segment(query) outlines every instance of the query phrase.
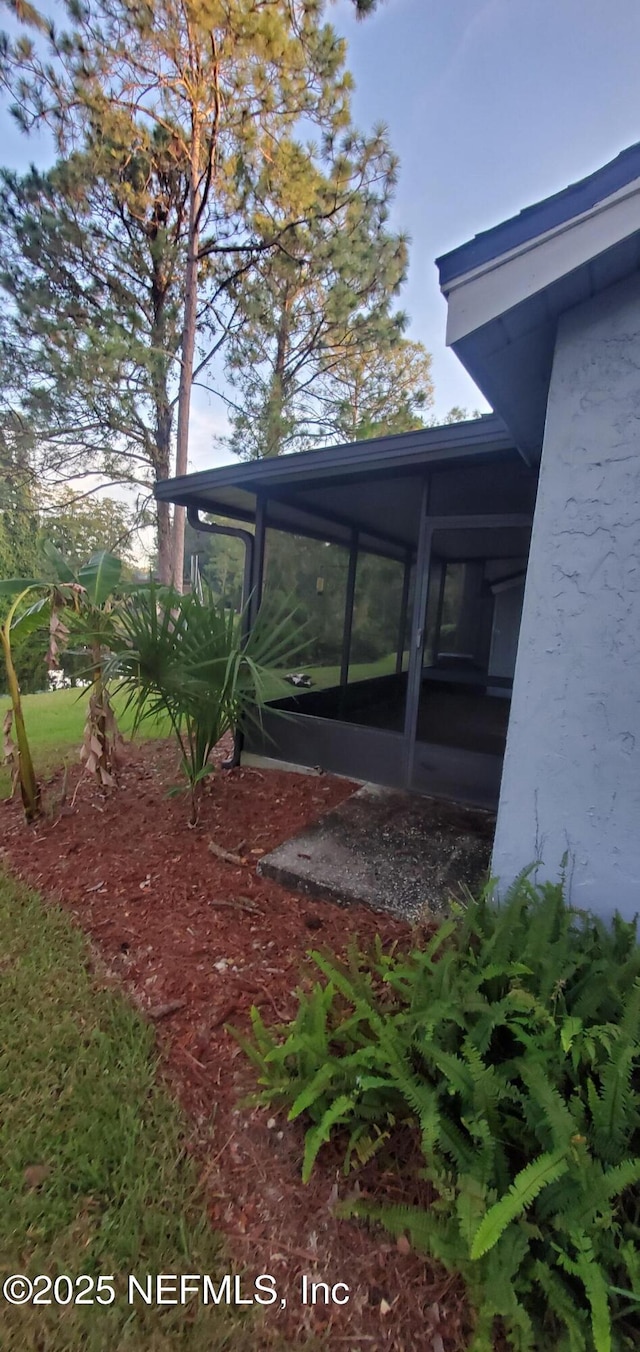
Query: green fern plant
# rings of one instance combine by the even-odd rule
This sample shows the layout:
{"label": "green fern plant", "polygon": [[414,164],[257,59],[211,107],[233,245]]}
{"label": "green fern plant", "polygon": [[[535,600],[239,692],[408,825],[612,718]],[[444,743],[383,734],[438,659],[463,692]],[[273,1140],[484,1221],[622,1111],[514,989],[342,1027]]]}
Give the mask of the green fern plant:
{"label": "green fern plant", "polygon": [[565,905],[562,883],[537,885],[524,874],[499,906],[489,890],[443,925],[423,948],[386,952],[379,940],[364,954],[352,948],[343,961],[319,952],[311,955],[322,979],[300,990],[297,1014],[291,1025],[269,1029],[254,1010],[252,1035],[242,1041],[258,1072],[260,1099],[308,1123],[302,1173],[307,1179],[326,1140],[343,1144],[345,1171],[388,1147],[399,1129],[415,1132],[434,1199],[429,1209],[391,1206],[384,1199],[351,1202],[344,1211],[377,1222],[465,1278],[476,1316],[472,1352],[492,1352],[498,1321],[514,1352],[538,1352],[542,1348],[582,1352],[626,1352],[640,1342],[640,955],[635,926],[616,917],[611,926]]}

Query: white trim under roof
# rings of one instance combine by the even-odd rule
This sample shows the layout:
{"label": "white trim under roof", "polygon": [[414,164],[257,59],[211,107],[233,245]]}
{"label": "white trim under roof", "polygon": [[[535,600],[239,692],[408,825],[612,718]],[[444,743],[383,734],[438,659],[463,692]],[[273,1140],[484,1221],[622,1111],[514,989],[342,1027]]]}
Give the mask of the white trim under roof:
{"label": "white trim under roof", "polygon": [[520,303],[530,298],[572,271],[640,230],[640,177],[598,203],[594,207],[443,285],[442,290],[448,301],[446,342],[451,346]]}

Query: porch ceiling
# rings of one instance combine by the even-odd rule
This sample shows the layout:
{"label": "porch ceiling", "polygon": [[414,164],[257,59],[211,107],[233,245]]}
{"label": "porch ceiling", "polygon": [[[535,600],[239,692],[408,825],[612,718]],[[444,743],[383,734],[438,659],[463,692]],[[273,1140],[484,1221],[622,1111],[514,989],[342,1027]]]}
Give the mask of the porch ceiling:
{"label": "porch ceiling", "polygon": [[259,498],[266,499],[266,524],[271,527],[347,545],[358,530],[360,549],[402,560],[417,547],[422,483],[426,474],[431,476],[434,513],[522,511],[533,505],[535,479],[524,465],[499,419],[492,414],[477,420],[289,456],[273,460],[244,462],[159,483],[155,496],[201,512],[253,523]]}

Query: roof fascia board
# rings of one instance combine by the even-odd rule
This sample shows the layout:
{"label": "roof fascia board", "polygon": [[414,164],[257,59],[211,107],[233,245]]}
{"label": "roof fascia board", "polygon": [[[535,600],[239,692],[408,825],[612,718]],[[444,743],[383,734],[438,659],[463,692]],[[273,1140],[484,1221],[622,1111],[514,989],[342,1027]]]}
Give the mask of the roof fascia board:
{"label": "roof fascia board", "polygon": [[156,485],[155,495],[158,500],[196,505],[199,494],[233,486],[254,493],[259,489],[268,494],[270,482],[294,485],[299,480],[308,481],[362,474],[374,475],[384,470],[419,469],[422,465],[445,464],[469,457],[476,458],[515,449],[513,440],[499,417],[483,420],[449,425],[444,429],[426,429],[427,433],[441,433],[438,437],[416,435],[416,440],[399,444],[400,438],[380,439],[301,453],[276,459],[242,463],[161,481]]}
{"label": "roof fascia board", "polygon": [[584,213],[562,224],[453,280],[441,288],[448,301],[446,342],[450,346],[536,294],[640,229],[640,178]]}
{"label": "roof fascia board", "polygon": [[543,200],[533,204],[496,226],[486,229],[469,241],[447,252],[436,260],[441,282],[445,283],[505,253],[511,248],[537,237],[547,229],[564,223],[582,214],[635,181],[640,175],[640,141],[624,150],[608,163]]}

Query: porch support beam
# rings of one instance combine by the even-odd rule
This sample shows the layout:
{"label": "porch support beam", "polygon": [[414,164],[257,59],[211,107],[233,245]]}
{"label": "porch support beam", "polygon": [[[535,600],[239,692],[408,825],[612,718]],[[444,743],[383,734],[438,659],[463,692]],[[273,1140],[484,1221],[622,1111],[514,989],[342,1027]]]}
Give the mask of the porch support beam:
{"label": "porch support beam", "polygon": [[432,520],[428,517],[430,481],[425,477],[422,492],[414,597],[414,603],[409,661],[404,731],[405,735],[407,760],[407,786],[411,785],[422,680],[422,664],[424,640],[424,628],[426,620],[433,529]]}
{"label": "porch support beam", "polygon": [[249,626],[253,626],[261,603],[263,591],[267,501],[266,497],[259,495],[256,500],[254,548],[252,563],[251,592],[249,606]]}
{"label": "porch support beam", "polygon": [[396,675],[402,672],[403,659],[406,637],[412,561],[412,551],[407,551],[404,567],[403,584],[400,609],[397,653],[396,664]]}
{"label": "porch support beam", "polygon": [[429,524],[432,530],[447,530],[456,529],[460,530],[486,528],[490,527],[499,528],[518,528],[522,527],[531,529],[532,523],[532,515],[523,513],[486,513],[479,515],[470,514],[440,515],[429,517]]}
{"label": "porch support beam", "polygon": [[404,729],[406,749],[407,787],[411,787],[413,779],[418,721],[422,684],[422,669],[431,565],[433,537],[436,530],[467,529],[483,529],[489,527],[513,528],[524,527],[531,529],[531,517],[522,513],[470,515],[429,516],[429,480],[424,481],[416,564],[416,577]]}
{"label": "porch support beam", "polygon": [[434,638],[434,659],[436,658],[440,647],[440,633],[442,624],[444,600],[446,576],[446,561],[441,559],[440,563],[439,584],[437,608],[435,623]]}
{"label": "porch support beam", "polygon": [[359,535],[357,530],[352,532],[346,587],[342,651],[340,677],[340,684],[342,688],[346,687],[348,680],[353,622],[353,617],[359,542]]}

